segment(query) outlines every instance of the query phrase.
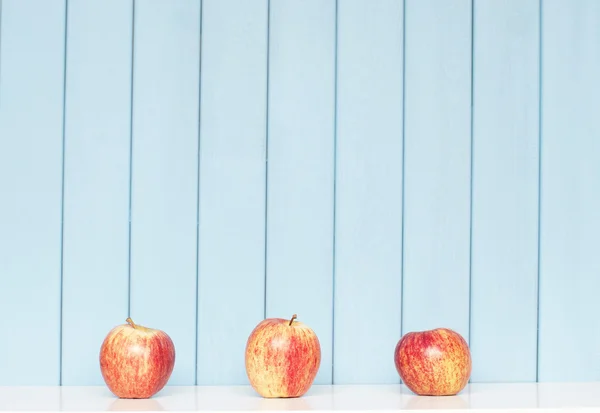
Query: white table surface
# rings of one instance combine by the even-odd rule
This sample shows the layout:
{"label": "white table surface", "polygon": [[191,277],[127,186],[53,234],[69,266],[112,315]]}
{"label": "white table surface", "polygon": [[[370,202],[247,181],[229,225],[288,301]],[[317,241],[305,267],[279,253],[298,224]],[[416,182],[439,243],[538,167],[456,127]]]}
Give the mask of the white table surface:
{"label": "white table surface", "polygon": [[526,412],[600,412],[600,382],[594,383],[469,384],[458,396],[433,397],[415,396],[403,385],[314,385],[304,397],[293,399],[262,399],[248,386],[224,386],[214,387],[206,386],[188,387],[168,386],[152,398],[145,400],[121,400],[113,396],[106,387],[0,387],[0,412],[60,412],[153,411],[178,412],[189,411],[212,412],[282,411],[305,412],[357,412],[364,411],[387,412],[404,410],[468,412],[505,411],[513,413]]}

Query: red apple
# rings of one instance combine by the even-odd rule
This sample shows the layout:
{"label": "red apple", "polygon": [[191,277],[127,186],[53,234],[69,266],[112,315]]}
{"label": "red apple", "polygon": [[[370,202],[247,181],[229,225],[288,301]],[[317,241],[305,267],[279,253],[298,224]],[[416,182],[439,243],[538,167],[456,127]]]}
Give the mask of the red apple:
{"label": "red apple", "polygon": [[453,330],[445,328],[439,328],[431,330],[415,332],[410,332],[404,335],[397,344],[394,354],[395,366],[402,380],[410,390],[419,395],[430,395],[435,396],[454,395],[461,391],[467,384],[471,374],[472,365],[470,352],[468,344],[462,336]]}
{"label": "red apple", "polygon": [[260,396],[267,398],[285,398],[300,397],[309,390],[317,374],[320,365],[321,355],[320,343],[313,330],[301,322],[296,321],[297,316],[294,314],[291,320],[276,318],[265,319],[255,327],[248,339],[245,354],[245,362],[246,372],[251,385]]}
{"label": "red apple", "polygon": [[119,398],[136,399],[146,399],[151,397],[162,389],[168,381],[173,370],[175,362],[175,349],[171,338],[163,331],[134,324],[131,318],[127,318],[127,324],[117,326],[108,333],[101,347],[100,354],[100,366],[103,378],[109,389]]}

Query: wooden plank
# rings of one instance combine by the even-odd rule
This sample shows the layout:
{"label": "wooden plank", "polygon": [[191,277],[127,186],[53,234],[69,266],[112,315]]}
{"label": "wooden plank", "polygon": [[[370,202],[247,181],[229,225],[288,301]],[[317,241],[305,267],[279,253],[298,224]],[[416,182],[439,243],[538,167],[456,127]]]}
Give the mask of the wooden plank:
{"label": "wooden plank", "polygon": [[445,326],[454,329],[468,339],[469,329],[470,196],[471,8],[470,0],[445,1],[437,0],[406,0],[405,155],[405,206],[403,310],[403,333]]}
{"label": "wooden plank", "polygon": [[537,326],[538,163],[539,117],[539,0],[508,0],[503,2],[475,1],[474,32],[473,208],[471,345],[473,361],[472,381],[484,382],[519,382],[536,380]]}
{"label": "wooden plank", "polygon": [[100,345],[111,328],[126,321],[128,307],[128,242],[131,80],[132,26],[132,1],[112,0],[70,0],[68,4],[68,24],[65,133],[65,167],[63,285],[63,385],[100,385],[104,383],[98,367],[98,356]]}
{"label": "wooden plank", "polygon": [[202,15],[202,49],[200,194],[198,353],[198,385],[247,384],[243,349],[251,331],[264,315],[265,188],[267,57],[267,1],[249,2],[242,0],[204,0]]}
{"label": "wooden plank", "polygon": [[403,16],[403,2],[398,0],[384,0],[373,3],[363,0],[345,0],[338,4],[338,67],[336,208],[334,360],[334,383],[396,383],[400,379],[389,356],[400,337],[402,218],[402,194]]}
{"label": "wooden plank", "polygon": [[600,326],[598,292],[600,288],[600,259],[598,255],[598,236],[600,230],[600,125],[597,120],[600,109],[600,43],[600,3],[594,0],[551,0],[542,2],[542,138],[540,274],[539,379],[543,381],[583,381],[600,380]]}
{"label": "wooden plank", "polygon": [[195,384],[196,368],[196,294],[198,149],[200,19],[200,3],[195,0],[170,1],[166,0],[149,0],[135,2],[132,183],[131,272],[131,316],[140,324],[161,329],[171,336],[176,347],[177,361],[169,385]]}
{"label": "wooden plank", "polygon": [[60,340],[61,242],[63,102],[65,7],[65,0],[7,0],[2,2],[0,52],[0,187],[3,195],[0,204],[0,328],[6,335],[0,342],[0,385],[57,385],[60,379]]}
{"label": "wooden plank", "polygon": [[319,338],[322,349],[321,367],[314,384],[332,383],[332,374],[333,212],[335,64],[335,0],[307,0],[300,2],[285,1],[270,3],[269,133],[268,140],[267,253],[266,316],[288,318],[297,313],[299,319],[314,329]]}

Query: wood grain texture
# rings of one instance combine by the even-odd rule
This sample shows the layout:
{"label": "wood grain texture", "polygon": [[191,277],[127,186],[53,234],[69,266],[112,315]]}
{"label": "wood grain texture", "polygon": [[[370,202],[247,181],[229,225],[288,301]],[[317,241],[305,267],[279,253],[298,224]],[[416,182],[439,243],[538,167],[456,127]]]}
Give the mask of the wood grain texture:
{"label": "wood grain texture", "polygon": [[136,323],[165,330],[175,341],[178,359],[169,385],[230,385],[247,383],[243,360],[245,342],[253,327],[265,317],[291,317],[294,313],[317,332],[324,352],[316,383],[398,383],[391,352],[402,333],[439,327],[454,328],[471,342],[474,381],[600,381],[600,330],[596,293],[600,288],[597,235],[600,231],[600,81],[600,3],[595,0],[201,0],[0,0],[0,330],[9,333],[0,342],[0,385],[101,384],[97,355],[103,336],[130,313]]}
{"label": "wood grain texture", "polygon": [[468,340],[469,332],[470,200],[471,136],[470,119],[471,89],[471,4],[469,0],[452,1],[430,0],[407,0],[406,4],[405,187],[405,207],[403,309],[403,333],[440,327],[455,329]]}
{"label": "wood grain texture", "polygon": [[131,316],[138,324],[163,330],[172,338],[176,348],[176,364],[169,383],[173,385],[194,384],[196,372],[197,219],[200,38],[200,2],[193,0],[172,2],[167,0],[136,1],[135,16],[134,53],[131,245]]}
{"label": "wood grain texture", "polygon": [[539,379],[543,381],[587,381],[600,380],[600,303],[597,296],[600,289],[600,259],[598,253],[598,236],[600,230],[600,125],[597,120],[600,109],[600,42],[600,3],[593,0],[572,2],[567,0],[545,0],[542,6],[542,156],[540,274]]}
{"label": "wood grain texture", "polygon": [[244,0],[204,0],[203,5],[202,50],[200,192],[198,353],[198,384],[206,385],[229,384],[246,384],[247,380],[244,364],[244,350],[249,334],[264,317],[266,121],[267,71],[267,39],[268,1],[248,2]]}
{"label": "wood grain texture", "polygon": [[302,2],[288,1],[272,2],[270,8],[270,43],[268,153],[266,316],[288,318],[298,313],[298,319],[314,329],[322,345],[322,362],[315,383],[320,384],[332,383],[333,242],[335,73],[335,0],[307,0]]}
{"label": "wood grain texture", "polygon": [[60,378],[61,255],[63,96],[65,15],[65,0],[4,0],[1,5],[0,70],[0,190],[2,197],[0,204],[0,330],[4,331],[0,346],[0,385],[58,385]]}
{"label": "wood grain texture", "polygon": [[70,0],[68,4],[68,20],[65,134],[65,157],[63,313],[63,385],[104,385],[100,372],[98,358],[100,347],[108,331],[118,324],[124,324],[127,316],[128,295],[129,187],[132,27],[132,1]]}
{"label": "wood grain texture", "polygon": [[473,205],[471,344],[473,363],[472,380],[481,382],[536,381],[537,325],[537,292],[539,127],[539,0],[491,2],[477,0],[475,4],[474,27],[473,188]]}
{"label": "wood grain texture", "polygon": [[402,125],[403,101],[403,1],[393,0],[372,2],[360,0],[341,0],[338,5],[338,56],[336,208],[334,362],[334,383],[394,383],[399,381],[398,374],[390,361],[396,344],[400,337],[401,309],[403,129]]}

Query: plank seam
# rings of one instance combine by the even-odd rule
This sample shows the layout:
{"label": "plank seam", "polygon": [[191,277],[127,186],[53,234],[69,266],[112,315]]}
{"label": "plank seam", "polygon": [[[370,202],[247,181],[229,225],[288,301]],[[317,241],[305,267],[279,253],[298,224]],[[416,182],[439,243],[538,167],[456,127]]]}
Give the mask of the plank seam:
{"label": "plank seam", "polygon": [[199,263],[200,255],[199,251],[200,245],[200,195],[201,187],[200,183],[201,169],[200,161],[201,159],[201,122],[202,94],[202,61],[202,48],[203,37],[202,33],[203,23],[203,13],[204,1],[200,0],[199,21],[199,33],[200,37],[198,46],[199,48],[199,68],[198,101],[198,126],[197,149],[197,183],[196,206],[196,266],[195,270],[196,272],[195,288],[196,292],[195,303],[195,325],[196,329],[195,336],[195,351],[194,358],[195,362],[194,381],[195,385],[198,385],[198,370],[199,320]]}
{"label": "plank seam", "polygon": [[[339,1],[335,0],[335,31],[334,74],[334,130],[333,143],[334,147],[333,156],[333,226],[332,242],[333,240],[332,253],[333,257],[332,264],[332,342],[331,346],[332,352],[332,360],[335,360],[335,302],[336,280],[336,243],[337,219],[336,215],[337,205],[337,170],[338,126],[338,50],[339,28],[338,22],[339,20]],[[335,384],[334,376],[336,363],[332,362],[331,371],[331,377],[332,384]]]}
{"label": "plank seam", "polygon": [[474,145],[474,71],[475,67],[474,58],[475,30],[475,18],[474,14],[475,6],[475,0],[471,0],[471,63],[470,100],[470,181],[469,230],[469,295],[468,334],[468,342],[471,347],[472,343],[472,283],[473,243],[473,187],[474,155],[473,151]]}
{"label": "plank seam", "polygon": [[134,107],[134,65],[135,61],[134,57],[135,43],[135,10],[136,0],[132,0],[132,12],[131,45],[131,62],[130,85],[130,126],[129,159],[129,184],[128,215],[129,213],[128,222],[128,296],[127,311],[128,317],[131,317],[131,266],[132,256],[131,252],[132,240],[132,197],[133,175],[133,129]]}
{"label": "plank seam", "polygon": [[406,75],[406,0],[403,0],[403,8],[402,25],[403,23],[402,34],[403,37],[402,42],[402,99],[402,154],[401,201],[401,258],[401,277],[400,328],[400,336],[403,336],[404,320],[404,276],[405,268],[404,264],[405,258],[405,177],[405,163],[406,153],[405,149],[406,133]]}
{"label": "plank seam", "polygon": [[536,382],[539,382],[540,360],[539,362],[540,353],[539,349],[540,345],[540,285],[541,273],[540,269],[541,259],[541,216],[542,208],[541,204],[542,182],[542,91],[542,37],[543,33],[542,28],[542,24],[543,0],[539,0],[538,23],[538,113],[538,211],[537,234],[537,295],[536,322],[537,326],[536,333]]}
{"label": "plank seam", "polygon": [[264,281],[263,304],[264,310],[263,317],[267,318],[267,277],[268,231],[268,186],[269,176],[268,172],[269,168],[268,160],[269,148],[269,121],[270,101],[269,97],[270,91],[270,37],[271,1],[267,0],[267,32],[266,81],[266,91],[265,138],[265,159],[264,208]]}
{"label": "plank seam", "polygon": [[63,330],[64,310],[63,306],[64,280],[64,222],[65,184],[65,160],[66,156],[65,152],[66,130],[66,112],[67,78],[67,52],[68,30],[68,17],[69,1],[65,0],[64,44],[63,45],[63,90],[62,113],[62,144],[61,175],[61,203],[60,238],[60,283],[59,299],[60,303],[59,314],[59,386],[63,385],[63,374],[62,370],[63,364]]}

